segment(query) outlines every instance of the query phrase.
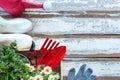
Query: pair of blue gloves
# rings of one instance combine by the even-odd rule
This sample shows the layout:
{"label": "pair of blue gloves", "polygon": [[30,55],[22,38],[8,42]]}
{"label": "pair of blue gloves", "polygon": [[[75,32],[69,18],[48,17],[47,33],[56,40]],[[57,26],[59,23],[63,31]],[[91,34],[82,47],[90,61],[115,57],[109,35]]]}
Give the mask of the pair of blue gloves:
{"label": "pair of blue gloves", "polygon": [[76,72],[74,68],[70,69],[68,75],[67,80],[96,80],[96,76],[91,74],[93,73],[93,70],[90,68],[86,69],[86,64],[85,64],[81,66],[77,74],[75,76],[75,72]]}

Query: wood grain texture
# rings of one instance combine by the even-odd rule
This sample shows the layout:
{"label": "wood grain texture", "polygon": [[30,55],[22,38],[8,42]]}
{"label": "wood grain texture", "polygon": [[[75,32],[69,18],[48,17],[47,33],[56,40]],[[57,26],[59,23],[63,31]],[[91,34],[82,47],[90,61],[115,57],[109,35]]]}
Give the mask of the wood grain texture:
{"label": "wood grain texture", "polygon": [[[86,39],[82,38],[50,38],[56,41],[60,42],[60,45],[65,45],[67,48],[67,55],[72,54],[82,54],[86,55],[91,54],[119,54],[120,52],[120,39],[118,38],[84,38]],[[34,40],[36,44],[36,50],[39,50],[41,46],[45,39],[45,38],[34,37]]]}
{"label": "wood grain texture", "polygon": [[[81,11],[82,12],[91,10],[94,11],[94,10],[98,11],[105,10],[103,11],[107,10],[106,11],[110,10],[108,11],[112,10],[110,11],[116,10],[120,10],[120,0],[108,0],[110,1],[106,0],[28,0],[29,2],[40,3],[45,3],[43,2],[48,1],[52,3],[53,8],[50,10],[55,11]],[[41,9],[35,9],[37,10],[29,9],[25,11],[41,11]],[[0,9],[0,10],[4,11],[1,9]]]}
{"label": "wood grain texture", "polygon": [[53,35],[57,35],[72,34],[120,34],[120,25],[119,27],[120,19],[118,18],[113,18],[115,19],[109,18],[86,18],[88,19],[84,18],[71,18],[63,17],[57,18],[53,17],[55,18],[30,18],[30,19],[33,23],[34,29],[32,31],[33,34],[38,34]]}
{"label": "wood grain texture", "polygon": [[[44,3],[45,1],[49,1],[51,2],[53,7],[50,11],[51,12],[55,12],[60,13],[58,12],[63,12],[62,16],[63,15],[67,13],[65,12],[70,13],[72,11],[73,14],[75,14],[77,13],[77,15],[83,14],[87,15],[85,14],[93,13],[94,15],[101,14],[98,16],[103,15],[104,15],[104,16],[109,13],[111,17],[112,16],[120,16],[120,0],[108,0],[110,1],[106,0],[28,0],[29,2],[40,3]],[[40,9],[26,9],[24,13],[23,11],[23,14],[41,14],[41,12],[45,12],[44,10]],[[4,11],[1,7],[0,10],[0,15],[9,15],[8,13],[4,12]],[[72,15],[74,16],[76,15]],[[81,14],[78,14],[79,13]]]}
{"label": "wood grain texture", "polygon": [[67,11],[72,10],[77,11],[77,10],[81,11],[90,10],[98,10],[96,11],[101,10],[120,10],[120,0],[108,0],[110,1],[106,0],[29,0],[29,1],[38,3],[42,2],[43,4],[44,1],[48,1],[52,2],[53,8],[52,10],[57,11],[63,11],[63,10]]}
{"label": "wood grain texture", "polygon": [[[63,80],[66,80],[66,77],[70,68],[74,67],[77,71],[82,64],[87,64],[88,67],[92,68],[94,72],[93,74],[97,75],[97,80],[120,80],[120,29],[119,25],[120,21],[120,0],[29,0],[27,1],[38,3],[48,1],[52,2],[53,8],[52,8],[50,13],[46,12],[41,9],[26,9],[20,17],[26,18],[32,21],[33,25],[33,29],[29,32],[25,34],[27,34],[33,37],[34,41],[35,41],[36,47],[35,49],[38,50],[40,49],[46,37],[48,37],[58,42],[60,42],[60,45],[65,45],[67,48],[66,56],[65,57],[61,63],[61,66],[58,66],[56,70],[57,70],[57,72],[61,73]],[[0,16],[2,16],[6,18],[17,18],[12,16],[11,16],[2,9],[0,9]]]}
{"label": "wood grain texture", "polygon": [[[93,75],[96,75],[97,77],[101,76],[112,77],[116,77],[114,76],[119,77],[120,77],[120,67],[119,69],[120,63],[120,59],[118,58],[73,58],[69,59],[64,59],[61,63],[61,73],[62,77],[65,76],[67,76],[68,72],[71,68],[75,68],[76,70],[76,74],[79,69],[81,65],[86,64],[87,64],[87,69],[88,67],[93,69]],[[101,79],[99,80],[103,80],[105,79]]]}

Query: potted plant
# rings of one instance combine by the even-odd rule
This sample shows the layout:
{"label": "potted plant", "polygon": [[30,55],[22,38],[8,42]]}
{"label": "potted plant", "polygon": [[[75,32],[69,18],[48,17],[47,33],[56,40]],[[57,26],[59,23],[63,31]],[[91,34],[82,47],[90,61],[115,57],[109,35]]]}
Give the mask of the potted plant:
{"label": "potted plant", "polygon": [[60,76],[58,75],[60,74],[53,71],[52,70],[50,66],[45,66],[39,65],[36,69],[35,67],[30,65],[29,62],[29,60],[23,55],[21,55],[18,53],[16,45],[18,45],[14,42],[9,45],[10,46],[3,45],[1,50],[0,51],[0,79],[3,80],[59,80]]}

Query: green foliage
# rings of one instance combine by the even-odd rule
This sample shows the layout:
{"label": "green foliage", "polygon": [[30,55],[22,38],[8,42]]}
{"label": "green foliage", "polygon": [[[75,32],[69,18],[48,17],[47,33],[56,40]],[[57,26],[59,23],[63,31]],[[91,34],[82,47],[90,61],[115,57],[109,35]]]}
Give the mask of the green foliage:
{"label": "green foliage", "polygon": [[27,59],[25,58],[21,59],[21,58],[18,53],[16,46],[17,44],[14,42],[10,44],[10,46],[3,45],[1,50],[0,51],[0,80],[20,80],[22,77],[24,80],[28,80],[28,77],[29,79],[31,72],[30,74],[29,67],[25,66],[25,64],[27,61]]}
{"label": "green foliage", "polygon": [[[34,66],[29,65],[31,64],[26,64],[28,61],[28,59],[24,57],[21,57],[19,53],[18,55],[17,46],[16,48],[17,44],[14,42],[10,44],[10,46],[3,45],[1,50],[0,51],[0,80],[30,80],[28,79],[32,78],[32,80],[36,80],[33,78],[36,78],[36,76],[40,78],[41,75],[43,79],[44,80],[48,80],[48,79],[52,74],[52,76],[57,74],[59,77],[59,74],[54,72],[52,70],[51,67],[49,67],[44,65],[40,65],[36,68],[34,68]],[[39,72],[42,72],[46,67],[49,68],[50,72],[51,71],[53,72],[48,73],[50,74],[45,74],[45,69],[44,72],[45,75],[43,75]],[[59,78],[55,77],[54,80],[59,80]]]}

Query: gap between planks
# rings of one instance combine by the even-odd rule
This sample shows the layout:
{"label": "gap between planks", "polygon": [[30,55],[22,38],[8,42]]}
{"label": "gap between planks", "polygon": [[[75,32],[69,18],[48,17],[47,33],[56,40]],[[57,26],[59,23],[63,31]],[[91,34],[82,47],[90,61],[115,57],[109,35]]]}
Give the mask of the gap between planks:
{"label": "gap between planks", "polygon": [[[120,11],[114,11],[116,12],[112,11],[105,11],[107,12],[103,11],[105,12],[93,11],[88,11],[88,13],[83,13],[74,11],[70,11],[66,12],[68,11],[53,12],[48,13],[44,12],[34,12],[30,11],[32,12],[25,12],[20,16],[18,17],[29,18],[46,18],[61,17],[66,17],[81,18],[120,18]],[[6,17],[7,18],[11,16],[5,12],[0,12],[0,16]]]}
{"label": "gap between planks", "polygon": [[62,38],[120,38],[120,34],[70,34],[56,35],[51,35],[39,34],[27,33],[27,34],[32,36],[33,37],[45,38],[49,37],[47,38],[59,38],[57,39]]}
{"label": "gap between planks", "polygon": [[78,54],[80,53],[76,54],[74,54],[70,53],[72,54],[67,53],[65,56],[65,58],[120,58],[120,53],[115,54],[117,53],[107,54],[109,53],[106,54],[97,53],[99,54],[91,54],[93,53],[89,54],[85,55],[87,54]]}
{"label": "gap between planks", "polygon": [[[105,77],[101,76],[98,76],[96,80],[120,80],[120,77],[116,77],[115,75],[115,77],[111,77],[103,76]],[[63,76],[63,80],[67,80],[67,77],[65,76]]]}
{"label": "gap between planks", "polygon": [[35,12],[31,12],[33,13],[25,13],[21,16],[24,17],[29,18],[27,17],[32,18],[47,18],[60,17],[66,17],[79,18],[120,18],[120,13],[108,13],[110,14],[106,13],[100,13],[102,14],[98,13],[89,13],[85,14],[83,13],[75,14],[65,13],[67,14],[63,13],[64,14],[58,13],[43,13],[41,14],[40,12],[35,14]]}

